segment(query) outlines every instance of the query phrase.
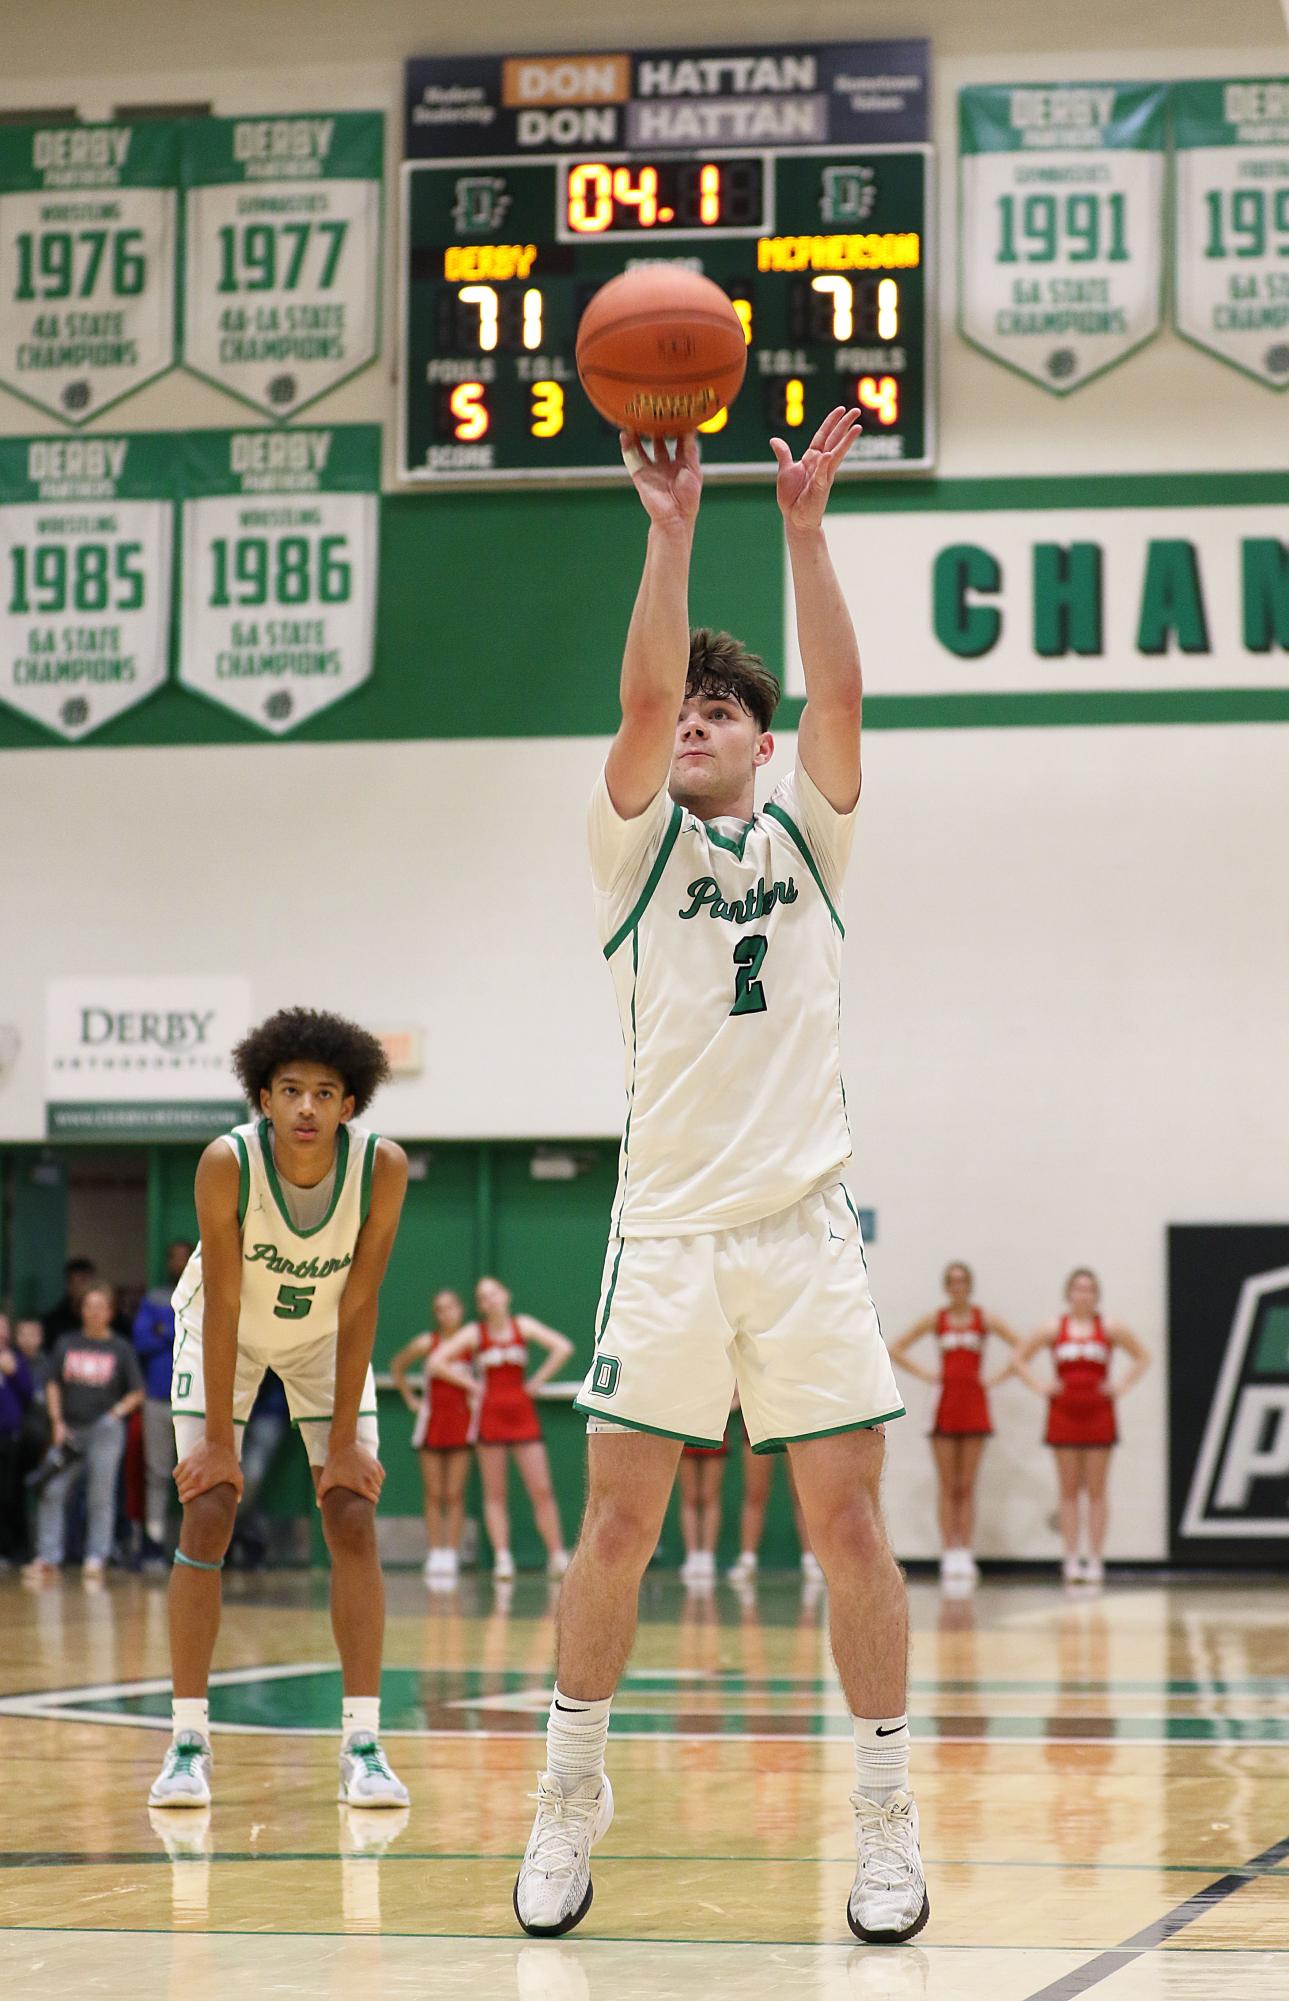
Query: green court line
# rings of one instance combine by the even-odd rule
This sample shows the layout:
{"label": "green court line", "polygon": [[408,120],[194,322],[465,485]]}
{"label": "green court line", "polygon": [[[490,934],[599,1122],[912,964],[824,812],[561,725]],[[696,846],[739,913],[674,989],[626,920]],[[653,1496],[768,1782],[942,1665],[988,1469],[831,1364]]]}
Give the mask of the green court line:
{"label": "green court line", "polygon": [[[59,1867],[164,1866],[197,1861],[204,1864],[360,1863],[518,1863],[524,1851],[433,1851],[404,1849],[356,1853],[336,1851],[218,1851],[172,1856],[160,1849],[153,1851],[18,1851],[0,1854],[0,1871]],[[1068,1873],[1139,1873],[1156,1875],[1193,1874],[1211,1877],[1216,1871],[1253,1880],[1265,1877],[1289,1877],[1289,1864],[1254,1869],[1243,1865],[1199,1864],[1108,1864],[1092,1861],[1073,1863],[1063,1861],[926,1856],[927,1869],[1059,1870]],[[719,1864],[755,1866],[852,1867],[854,1858],[851,1852],[836,1855],[684,1854],[669,1852],[600,1854],[596,1864],[637,1863],[674,1865]]]}

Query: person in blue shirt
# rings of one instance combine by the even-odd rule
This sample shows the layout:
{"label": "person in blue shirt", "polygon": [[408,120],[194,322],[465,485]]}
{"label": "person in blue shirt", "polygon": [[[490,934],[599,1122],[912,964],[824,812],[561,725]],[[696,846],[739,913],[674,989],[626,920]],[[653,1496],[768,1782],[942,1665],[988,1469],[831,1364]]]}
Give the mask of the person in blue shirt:
{"label": "person in blue shirt", "polygon": [[133,1340],[143,1370],[146,1392],[143,1413],[146,1485],[144,1561],[155,1561],[165,1555],[167,1536],[166,1530],[176,1453],[171,1407],[171,1377],[174,1334],[173,1291],[193,1251],[193,1245],[183,1239],[170,1242],[166,1255],[167,1283],[148,1291],[139,1308],[133,1325]]}

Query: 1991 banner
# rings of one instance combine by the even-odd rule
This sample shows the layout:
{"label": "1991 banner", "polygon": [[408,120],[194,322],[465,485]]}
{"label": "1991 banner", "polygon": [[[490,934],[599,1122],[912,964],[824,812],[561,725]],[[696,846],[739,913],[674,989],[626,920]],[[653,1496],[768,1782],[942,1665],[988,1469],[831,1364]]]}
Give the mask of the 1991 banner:
{"label": "1991 banner", "polygon": [[1289,77],[1198,81],[1174,86],[1176,323],[1181,334],[1271,388],[1289,387]]}

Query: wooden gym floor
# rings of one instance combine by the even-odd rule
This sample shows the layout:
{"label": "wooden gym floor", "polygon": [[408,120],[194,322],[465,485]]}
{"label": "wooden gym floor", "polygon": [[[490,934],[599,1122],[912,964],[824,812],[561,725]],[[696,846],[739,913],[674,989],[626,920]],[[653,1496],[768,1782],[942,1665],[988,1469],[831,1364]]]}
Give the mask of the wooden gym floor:
{"label": "wooden gym floor", "polygon": [[167,1715],[164,1580],[116,1578],[93,1590],[71,1573],[43,1589],[0,1578],[0,1991],[7,1997],[162,1997],[162,2001],[407,1996],[535,2001],[710,2001],[790,1994],[794,2001],[1037,2001],[1282,2000],[1289,1991],[1289,1723],[1284,1586],[1273,1580],[1115,1581],[1100,1595],[1064,1595],[1054,1581],[987,1583],[965,1600],[913,1582],[914,1771],[934,1914],[915,1946],[859,1949],[844,1924],[851,1863],[849,1726],[828,1666],[823,1601],[784,1576],[698,1598],[652,1572],[645,1585],[640,1638],[610,1738],[618,1817],[594,1864],[595,1904],[581,1931],[565,1942],[525,1942],[513,1924],[510,1889],[527,1831],[549,1683],[554,1588],[526,1576],[508,1592],[480,1578],[430,1597],[414,1575],[391,1575],[384,1713],[388,1746],[414,1797],[408,1814],[349,1813],[334,1802],[338,1698],[322,1576],[230,1578],[213,1707],[217,1795],[210,1815],[149,1814],[144,1797],[163,1750]]}

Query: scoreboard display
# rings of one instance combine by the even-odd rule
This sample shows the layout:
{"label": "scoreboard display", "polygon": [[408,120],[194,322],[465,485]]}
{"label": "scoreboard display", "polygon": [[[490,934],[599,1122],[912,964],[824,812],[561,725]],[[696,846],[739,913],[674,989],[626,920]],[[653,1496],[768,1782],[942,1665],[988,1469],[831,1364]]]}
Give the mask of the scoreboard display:
{"label": "scoreboard display", "polygon": [[403,300],[400,471],[409,480],[441,485],[617,477],[617,432],[595,413],[578,382],[574,358],[578,324],[590,298],[607,280],[648,260],[678,261],[714,280],[731,299],[748,343],[748,373],[736,404],[701,427],[708,475],[773,475],[768,437],[778,433],[801,449],[833,406],[854,402],[864,413],[863,430],[845,465],[848,476],[933,464],[931,148],[918,145],[610,150],[409,161],[403,168]]}

